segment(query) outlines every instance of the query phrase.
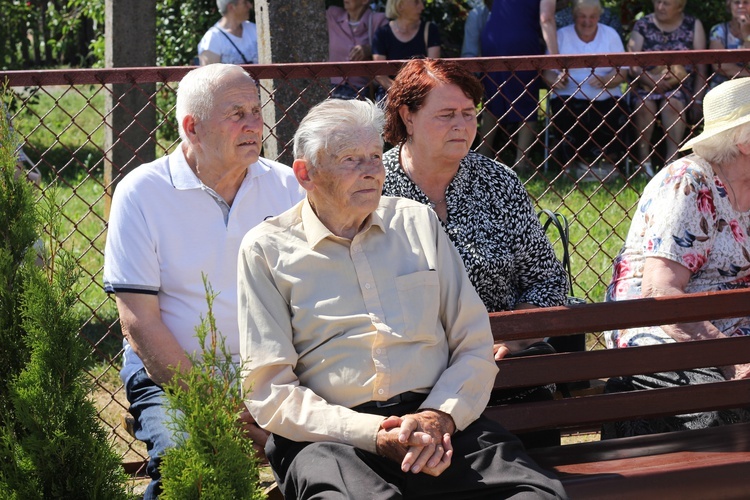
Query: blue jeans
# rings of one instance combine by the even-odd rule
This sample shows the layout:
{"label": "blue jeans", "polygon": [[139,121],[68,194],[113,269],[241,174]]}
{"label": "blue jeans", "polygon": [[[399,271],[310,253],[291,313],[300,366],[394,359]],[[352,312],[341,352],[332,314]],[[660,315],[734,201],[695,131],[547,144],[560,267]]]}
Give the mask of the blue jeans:
{"label": "blue jeans", "polygon": [[167,449],[175,446],[174,433],[167,425],[168,419],[165,394],[163,389],[149,378],[144,368],[131,375],[125,386],[127,399],[130,403],[129,413],[135,418],[135,437],[146,444],[149,455],[147,471],[152,480],[144,493],[144,500],[156,499],[161,492],[161,475],[159,469],[161,458]]}

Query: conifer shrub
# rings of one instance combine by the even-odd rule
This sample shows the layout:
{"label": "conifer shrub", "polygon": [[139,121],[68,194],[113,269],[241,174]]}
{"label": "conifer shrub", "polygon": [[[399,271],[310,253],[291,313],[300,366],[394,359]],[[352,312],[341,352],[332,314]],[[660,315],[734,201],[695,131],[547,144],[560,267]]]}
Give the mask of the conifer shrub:
{"label": "conifer shrub", "polygon": [[259,484],[258,462],[255,456],[251,439],[246,436],[237,420],[243,403],[241,391],[241,370],[234,362],[226,347],[223,335],[217,330],[212,307],[216,296],[205,276],[203,278],[209,310],[195,331],[201,346],[201,353],[189,356],[193,366],[183,374],[179,370],[165,388],[172,417],[170,424],[176,435],[177,446],[167,451],[162,460],[161,467],[163,492],[160,497],[164,500],[187,500],[260,499],[265,497]]}
{"label": "conifer shrub", "polygon": [[94,404],[88,396],[91,388],[84,371],[89,349],[78,335],[81,325],[72,308],[77,301],[76,285],[80,272],[75,259],[64,251],[48,252],[44,265],[36,265],[36,245],[43,220],[48,226],[47,235],[54,235],[60,211],[52,196],[43,196],[40,203],[35,202],[36,194],[23,175],[16,176],[16,147],[6,118],[3,114],[0,118],[0,281],[0,341],[2,356],[0,371],[0,498],[25,499],[98,499],[115,500],[128,498],[126,477],[120,463],[97,416]]}

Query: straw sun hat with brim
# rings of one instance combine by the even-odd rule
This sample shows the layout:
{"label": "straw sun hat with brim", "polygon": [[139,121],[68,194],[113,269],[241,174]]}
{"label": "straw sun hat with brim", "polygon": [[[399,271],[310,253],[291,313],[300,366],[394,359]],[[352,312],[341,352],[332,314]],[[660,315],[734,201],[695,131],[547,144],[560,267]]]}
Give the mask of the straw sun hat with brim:
{"label": "straw sun hat with brim", "polygon": [[717,86],[706,94],[703,104],[704,120],[704,128],[702,133],[688,141],[680,150],[681,151],[692,148],[696,144],[716,135],[736,127],[750,122],[750,76],[727,81]]}

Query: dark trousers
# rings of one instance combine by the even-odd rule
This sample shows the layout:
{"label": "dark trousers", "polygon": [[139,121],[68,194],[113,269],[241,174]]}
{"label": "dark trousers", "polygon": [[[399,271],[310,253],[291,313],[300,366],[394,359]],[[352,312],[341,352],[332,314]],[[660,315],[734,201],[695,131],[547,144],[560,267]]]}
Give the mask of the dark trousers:
{"label": "dark trousers", "polygon": [[[481,417],[464,430],[457,432],[452,438],[454,453],[451,466],[438,477],[402,472],[399,463],[345,444],[329,442],[307,443],[295,442],[274,434],[268,439],[266,453],[285,499],[399,499],[403,498],[458,499],[502,499],[507,498],[536,500],[567,497],[561,484],[551,472],[541,469],[526,453],[520,441],[509,432],[491,420]],[[383,415],[403,415],[417,410],[419,402],[383,408]],[[368,409],[369,413],[382,413]]]}
{"label": "dark trousers", "polygon": [[561,160],[566,162],[577,155],[593,160],[603,153],[612,156],[611,160],[615,163],[622,157],[627,150],[627,142],[624,137],[627,132],[628,115],[624,99],[617,100],[613,98],[597,101],[592,101],[565,97],[551,99],[552,121],[552,126],[561,143],[559,149],[562,154]]}
{"label": "dark trousers", "polygon": [[[606,423],[602,427],[602,439],[634,436],[676,431],[699,429],[742,422],[750,422],[750,408],[735,408],[685,414],[673,416],[646,418]],[[724,377],[719,369],[710,367],[687,370],[610,378],[605,385],[605,393],[613,393],[701,384],[725,381]]]}

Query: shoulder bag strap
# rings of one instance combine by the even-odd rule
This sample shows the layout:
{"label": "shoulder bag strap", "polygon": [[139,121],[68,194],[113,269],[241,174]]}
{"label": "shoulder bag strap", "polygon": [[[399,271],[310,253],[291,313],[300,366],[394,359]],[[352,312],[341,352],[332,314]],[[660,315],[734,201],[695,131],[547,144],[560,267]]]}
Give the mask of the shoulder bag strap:
{"label": "shoulder bag strap", "polygon": [[370,10],[368,20],[368,38],[371,50],[372,52],[372,40],[373,42],[372,26],[373,12],[374,11]]}
{"label": "shoulder bag strap", "polygon": [[553,225],[558,231],[563,251],[561,262],[568,278],[568,282],[571,296],[574,296],[570,257],[569,250],[569,224],[566,218],[563,214],[546,209],[542,209],[538,214],[538,217],[546,216],[547,220],[542,225],[544,231],[546,232],[550,225]]}
{"label": "shoulder bag strap", "polygon": [[424,33],[425,51],[425,56],[427,56],[428,48],[429,50],[428,39],[429,32],[430,20],[425,23]]}
{"label": "shoulder bag strap", "polygon": [[231,39],[228,34],[219,28],[217,28],[225,37],[240,55],[245,65],[246,64],[252,64],[245,56]]}

